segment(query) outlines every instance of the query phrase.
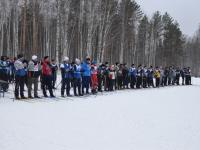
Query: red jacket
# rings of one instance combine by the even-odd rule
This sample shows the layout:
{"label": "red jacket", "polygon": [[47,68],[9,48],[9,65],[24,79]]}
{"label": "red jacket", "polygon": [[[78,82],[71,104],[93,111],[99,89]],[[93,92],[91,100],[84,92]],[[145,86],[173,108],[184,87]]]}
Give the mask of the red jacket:
{"label": "red jacket", "polygon": [[42,74],[47,76],[51,76],[52,75],[52,71],[48,62],[43,62],[42,67]]}

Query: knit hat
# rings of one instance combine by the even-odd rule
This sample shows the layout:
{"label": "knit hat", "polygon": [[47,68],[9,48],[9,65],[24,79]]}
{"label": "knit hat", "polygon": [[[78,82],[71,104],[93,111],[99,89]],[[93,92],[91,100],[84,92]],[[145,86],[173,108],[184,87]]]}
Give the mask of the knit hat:
{"label": "knit hat", "polygon": [[69,57],[64,57],[64,61],[67,61],[65,62],[69,61]]}
{"label": "knit hat", "polygon": [[37,56],[35,55],[33,55],[32,58],[32,60],[37,60]]}

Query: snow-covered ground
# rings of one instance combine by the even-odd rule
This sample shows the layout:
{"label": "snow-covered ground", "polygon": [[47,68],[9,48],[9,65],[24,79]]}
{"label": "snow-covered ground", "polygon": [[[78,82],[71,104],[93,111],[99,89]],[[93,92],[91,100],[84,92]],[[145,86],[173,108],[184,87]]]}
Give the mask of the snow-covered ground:
{"label": "snow-covered ground", "polygon": [[14,95],[7,95],[4,99],[0,98],[0,150],[200,150],[200,79],[193,79],[193,86],[188,86],[170,87],[155,89],[131,90],[126,90],[110,93],[100,94],[97,96],[93,96],[86,98],[57,99],[57,100],[48,99],[35,102],[21,102],[17,101],[13,102],[10,98]]}

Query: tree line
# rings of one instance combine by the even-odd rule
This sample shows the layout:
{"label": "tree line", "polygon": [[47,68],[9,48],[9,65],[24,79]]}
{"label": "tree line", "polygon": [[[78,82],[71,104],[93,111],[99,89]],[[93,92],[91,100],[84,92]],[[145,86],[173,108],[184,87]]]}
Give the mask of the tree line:
{"label": "tree line", "polygon": [[[108,62],[113,63],[117,62],[131,64],[133,63],[137,65],[142,64],[150,66],[167,66],[171,65],[180,66],[190,66],[197,69],[195,65],[198,61],[199,48],[199,34],[195,35],[192,39],[187,38],[182,32],[177,21],[168,13],[162,14],[156,11],[150,18],[142,12],[140,5],[134,0],[0,0],[0,55],[15,56],[19,53],[23,53],[28,59],[33,55],[36,54],[41,58],[46,55],[50,56],[60,62],[64,56],[69,56],[73,61],[76,57],[82,59],[89,56],[98,62]],[[200,70],[193,72],[199,76]]]}

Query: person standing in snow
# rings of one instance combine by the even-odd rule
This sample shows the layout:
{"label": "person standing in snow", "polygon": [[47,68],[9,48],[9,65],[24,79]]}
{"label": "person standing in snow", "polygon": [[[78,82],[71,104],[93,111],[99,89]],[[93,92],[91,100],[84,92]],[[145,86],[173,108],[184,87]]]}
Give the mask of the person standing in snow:
{"label": "person standing in snow", "polygon": [[97,72],[98,84],[98,92],[102,92],[103,79],[104,79],[103,71],[105,67],[105,66],[106,65],[103,64],[99,65]]}
{"label": "person standing in snow", "polygon": [[32,85],[34,85],[34,98],[41,98],[38,95],[38,84],[39,78],[41,74],[41,65],[38,61],[38,58],[35,54],[34,56],[33,54],[32,59],[33,60],[29,61],[28,66],[28,98],[32,99],[33,98],[32,95]]}
{"label": "person standing in snow", "polygon": [[143,86],[142,84],[143,88],[147,88],[147,76],[148,74],[146,66],[144,66],[143,71],[143,76],[142,74],[143,80],[142,78],[143,82]]}
{"label": "person standing in snow", "polygon": [[159,87],[160,85],[160,75],[161,77],[159,67],[156,67],[154,74],[154,76],[156,80],[156,87]]}
{"label": "person standing in snow", "polygon": [[182,68],[180,72],[182,80],[182,85],[185,85],[185,74],[186,70],[185,72],[186,69],[184,67],[183,70]]}
{"label": "person standing in snow", "polygon": [[191,85],[191,70],[189,66],[186,70],[185,75],[186,81],[186,85]]}
{"label": "person standing in snow", "polygon": [[123,74],[123,87],[127,89],[129,89],[129,70],[126,63],[123,65],[122,76]]}
{"label": "person standing in snow", "polygon": [[17,57],[17,59],[14,64],[16,72],[15,73],[15,97],[18,101],[20,99],[19,95],[20,93],[21,99],[26,99],[26,97],[24,95],[24,89],[25,79],[26,73],[24,63],[23,64],[24,58],[22,54],[19,54]]}
{"label": "person standing in snow", "polygon": [[175,82],[178,86],[179,85],[180,77],[180,71],[179,67],[177,67],[176,72],[176,77]]}
{"label": "person standing in snow", "polygon": [[[8,58],[5,56],[1,56],[0,65],[0,80],[2,80],[6,82],[8,82],[9,78],[9,70],[10,72],[9,64],[6,59]],[[8,84],[3,84],[2,83],[4,92],[6,92],[8,89]]]}
{"label": "person standing in snow", "polygon": [[82,64],[82,66],[81,64],[83,74],[82,75],[82,94],[84,94],[85,92],[84,90],[86,89],[86,95],[87,94],[89,94],[89,90],[91,81],[91,60],[88,56],[86,59]]}
{"label": "person standing in snow", "polygon": [[[77,96],[83,96],[81,92],[81,88],[82,82],[81,73],[82,69],[80,64],[80,60],[78,58],[77,60],[76,58],[75,63],[73,67],[73,72],[74,70],[73,74],[74,82],[73,83],[74,91],[74,95]],[[78,89],[78,95],[77,92],[77,87]]]}
{"label": "person standing in snow", "polygon": [[52,59],[51,63],[52,77],[52,85],[53,89],[57,88],[55,87],[57,78],[57,74],[58,66],[56,63],[55,59]]}
{"label": "person standing in snow", "polygon": [[91,66],[91,88],[92,94],[96,94],[97,93],[98,85],[98,80],[97,76],[98,72],[97,67],[95,62],[93,62]]}
{"label": "person standing in snow", "polygon": [[114,90],[116,75],[115,70],[115,66],[113,65],[111,65],[109,71],[109,91],[113,91]]}
{"label": "person standing in snow", "polygon": [[48,97],[46,92],[46,88],[48,88],[50,95],[51,98],[55,98],[54,93],[53,95],[52,80],[52,74],[51,65],[49,59],[49,57],[47,56],[45,56],[42,63],[42,88],[44,97]]}
{"label": "person standing in snow", "polygon": [[63,61],[63,64],[62,62],[60,66],[62,78],[61,94],[62,97],[64,97],[65,90],[66,88],[66,93],[68,97],[71,97],[70,91],[71,85],[70,85],[72,78],[73,68],[69,62],[69,58],[67,57],[65,57]]}
{"label": "person standing in snow", "polygon": [[150,86],[154,87],[154,83],[153,79],[154,77],[154,73],[153,66],[149,66],[151,67],[147,70],[147,79],[148,87],[152,87]]}
{"label": "person standing in snow", "polygon": [[137,79],[136,88],[139,89],[141,88],[142,84],[142,80],[143,72],[142,65],[139,65],[137,71]]}
{"label": "person standing in snow", "polygon": [[130,70],[129,68],[130,82],[130,86],[133,90],[135,87],[136,81],[136,77],[137,71],[134,64],[132,64]]}

